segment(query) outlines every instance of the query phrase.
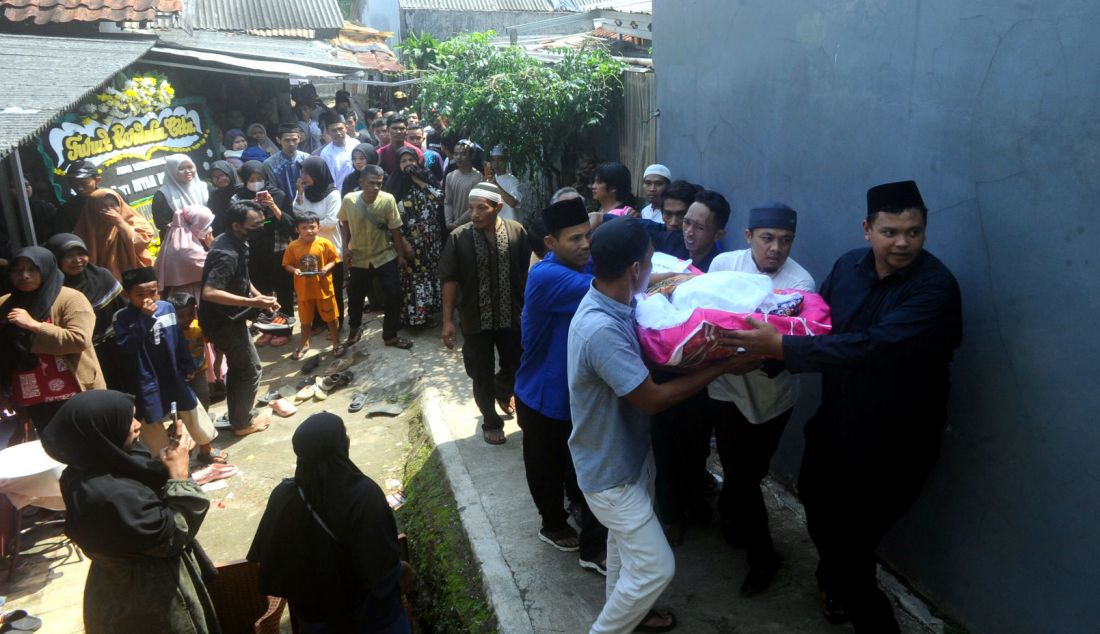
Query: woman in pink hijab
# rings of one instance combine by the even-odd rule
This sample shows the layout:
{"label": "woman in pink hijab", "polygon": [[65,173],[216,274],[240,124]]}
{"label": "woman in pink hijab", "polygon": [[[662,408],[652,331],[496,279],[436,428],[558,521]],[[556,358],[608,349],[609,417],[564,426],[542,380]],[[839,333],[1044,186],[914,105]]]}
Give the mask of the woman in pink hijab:
{"label": "woman in pink hijab", "polygon": [[191,205],[176,211],[172,220],[167,229],[164,241],[155,263],[158,281],[164,298],[176,292],[189,293],[197,299],[201,296],[201,278],[208,248],[212,240],[211,225],[214,219],[214,213],[208,208],[201,205]]}

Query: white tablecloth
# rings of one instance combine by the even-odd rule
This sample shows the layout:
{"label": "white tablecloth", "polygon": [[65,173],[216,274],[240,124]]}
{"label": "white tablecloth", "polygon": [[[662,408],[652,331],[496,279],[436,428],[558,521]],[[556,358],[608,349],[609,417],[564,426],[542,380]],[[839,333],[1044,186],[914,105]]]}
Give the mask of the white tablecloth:
{"label": "white tablecloth", "polygon": [[30,505],[53,510],[65,510],[59,486],[59,479],[65,466],[49,457],[42,448],[40,440],[13,446],[0,451],[0,493],[5,494],[17,509]]}

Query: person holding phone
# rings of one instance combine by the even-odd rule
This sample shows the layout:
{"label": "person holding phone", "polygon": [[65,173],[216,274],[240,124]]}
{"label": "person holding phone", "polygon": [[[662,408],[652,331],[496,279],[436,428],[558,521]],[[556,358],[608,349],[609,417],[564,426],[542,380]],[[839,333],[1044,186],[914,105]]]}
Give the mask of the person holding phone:
{"label": "person holding phone", "polygon": [[[112,390],[94,390],[76,395],[61,408],[42,437],[43,448],[53,458],[67,465],[59,481],[67,513],[65,533],[91,560],[84,591],[83,615],[85,631],[91,634],[135,631],[208,634],[220,631],[214,607],[202,579],[204,571],[199,561],[208,561],[195,539],[209,508],[209,501],[188,472],[189,454],[194,445],[188,437],[166,445],[155,459],[137,438],[143,424],[135,418],[135,403],[128,395]],[[173,436],[181,434],[179,422],[173,424]]]}

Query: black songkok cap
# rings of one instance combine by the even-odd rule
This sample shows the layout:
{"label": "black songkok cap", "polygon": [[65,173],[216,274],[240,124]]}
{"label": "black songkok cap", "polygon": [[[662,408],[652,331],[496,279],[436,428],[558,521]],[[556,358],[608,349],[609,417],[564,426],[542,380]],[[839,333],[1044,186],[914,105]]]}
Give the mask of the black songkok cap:
{"label": "black songkok cap", "polygon": [[279,123],[277,134],[278,135],[295,132],[301,132],[301,128],[296,124],[298,123],[290,122]]}
{"label": "black songkok cap", "polygon": [[925,207],[924,201],[914,180],[903,181],[883,184],[870,188],[867,192],[867,214],[870,216],[880,211],[895,212],[900,212],[910,208]]}
{"label": "black songkok cap", "polygon": [[590,253],[596,270],[618,271],[623,270],[635,262],[641,261],[649,247],[651,240],[645,229],[634,218],[621,217],[603,222],[592,234]]}
{"label": "black songkok cap", "polygon": [[319,116],[320,123],[324,128],[335,123],[343,123],[345,120],[344,116],[334,111],[328,111]]}
{"label": "black songkok cap", "polygon": [[154,267],[143,267],[141,268],[133,269],[122,272],[122,281],[124,289],[128,291],[133,287],[140,284],[157,281],[156,273]]}
{"label": "black songkok cap", "polygon": [[783,202],[772,202],[760,207],[751,209],[749,214],[748,229],[764,228],[781,229],[795,231],[797,220],[797,212]]}
{"label": "black songkok cap", "polygon": [[543,222],[548,232],[558,231],[565,228],[589,222],[588,212],[582,199],[578,197],[568,199],[561,200],[552,204],[541,212]]}
{"label": "black songkok cap", "polygon": [[79,179],[96,178],[99,174],[99,170],[93,163],[87,160],[81,160],[71,164],[66,173],[68,177]]}

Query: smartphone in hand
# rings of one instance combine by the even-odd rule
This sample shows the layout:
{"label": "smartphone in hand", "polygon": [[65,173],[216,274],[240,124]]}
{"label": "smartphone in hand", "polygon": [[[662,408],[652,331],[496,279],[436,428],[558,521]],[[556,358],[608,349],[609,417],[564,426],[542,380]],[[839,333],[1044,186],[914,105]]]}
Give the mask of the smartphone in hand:
{"label": "smartphone in hand", "polygon": [[182,429],[178,413],[177,404],[174,400],[170,405],[170,417],[172,422],[172,426],[168,433],[169,441],[172,446],[178,445],[181,441],[182,437]]}

